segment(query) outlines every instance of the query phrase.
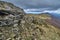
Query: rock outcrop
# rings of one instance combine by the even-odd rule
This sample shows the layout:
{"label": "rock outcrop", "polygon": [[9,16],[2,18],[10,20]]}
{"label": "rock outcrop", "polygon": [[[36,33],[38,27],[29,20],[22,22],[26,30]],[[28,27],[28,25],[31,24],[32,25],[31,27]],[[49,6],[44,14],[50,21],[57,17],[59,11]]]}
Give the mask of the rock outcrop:
{"label": "rock outcrop", "polygon": [[13,5],[13,4],[6,2],[0,1],[0,26],[12,25],[18,23],[19,19],[20,21],[22,17],[23,19],[24,13],[23,9],[20,8]]}

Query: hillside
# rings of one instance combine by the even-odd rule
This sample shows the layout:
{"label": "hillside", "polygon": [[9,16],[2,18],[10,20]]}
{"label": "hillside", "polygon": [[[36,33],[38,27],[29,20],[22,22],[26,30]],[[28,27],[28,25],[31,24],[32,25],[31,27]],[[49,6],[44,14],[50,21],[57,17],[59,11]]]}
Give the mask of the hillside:
{"label": "hillside", "polygon": [[[23,10],[21,10],[21,8],[19,8],[13,5],[13,4],[7,2],[2,2],[1,0],[0,4],[1,4],[0,6],[2,6],[2,7],[0,7],[1,9],[0,9],[0,40],[60,40],[60,29],[59,28],[51,24],[50,22],[48,22],[47,20],[51,20],[52,18],[50,14],[47,13],[46,14],[43,13],[43,14],[25,14],[25,12]],[[5,7],[6,5],[11,8],[8,10]],[[13,7],[12,9],[11,7]],[[12,6],[9,6],[12,5]],[[4,9],[3,6],[4,6]],[[3,4],[3,5],[2,5]],[[17,11],[16,11],[17,10]]]}
{"label": "hillside", "polygon": [[[51,25],[52,22],[51,23],[46,21],[46,20],[51,20],[52,21],[51,19],[51,15],[48,14],[32,15],[32,14],[29,14],[27,15],[27,20],[28,22],[25,23],[25,26],[30,28],[29,29],[27,28],[28,31],[29,31],[29,33],[32,33],[30,35],[32,35],[32,37],[35,37],[33,38],[34,40],[60,40],[60,36],[59,35],[60,35],[60,29],[59,28],[57,28],[58,26]],[[28,20],[30,20],[29,22]],[[43,17],[45,17],[43,18]],[[44,16],[43,16],[44,15]],[[48,17],[48,18],[47,18]]]}

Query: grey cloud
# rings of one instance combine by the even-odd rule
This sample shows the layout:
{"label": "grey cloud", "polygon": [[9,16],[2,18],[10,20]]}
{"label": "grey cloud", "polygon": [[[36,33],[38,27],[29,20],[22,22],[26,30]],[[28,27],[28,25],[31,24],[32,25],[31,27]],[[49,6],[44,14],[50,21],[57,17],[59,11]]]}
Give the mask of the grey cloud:
{"label": "grey cloud", "polygon": [[21,7],[26,9],[27,8],[54,8],[55,9],[60,8],[60,0],[5,0],[3,1],[7,1],[11,2],[16,5],[20,7],[21,5]]}

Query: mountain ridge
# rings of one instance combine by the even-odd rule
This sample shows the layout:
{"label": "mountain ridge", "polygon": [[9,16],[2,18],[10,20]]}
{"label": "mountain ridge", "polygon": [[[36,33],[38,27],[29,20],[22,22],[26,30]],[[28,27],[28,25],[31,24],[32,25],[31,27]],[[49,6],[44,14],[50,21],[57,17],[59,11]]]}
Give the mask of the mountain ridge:
{"label": "mountain ridge", "polygon": [[[7,4],[9,4],[9,3],[6,3],[6,4],[4,2],[2,4],[5,4],[3,5],[4,6],[4,8],[3,7],[0,7],[0,8],[2,8],[2,9],[0,9],[0,40],[60,40],[60,29],[56,27],[49,22],[47,23],[47,21],[46,20],[48,20],[48,19],[51,20],[52,18],[51,18],[51,15],[47,13],[46,14],[27,14],[22,9],[19,9],[17,7],[13,6],[13,8],[10,7],[9,5],[7,5]],[[5,7],[6,5],[10,8],[8,11]],[[1,2],[0,3],[1,4]],[[10,4],[11,5],[11,4]],[[1,6],[1,5],[0,5]],[[16,11],[17,10],[17,11]],[[49,24],[50,23],[50,24]]]}

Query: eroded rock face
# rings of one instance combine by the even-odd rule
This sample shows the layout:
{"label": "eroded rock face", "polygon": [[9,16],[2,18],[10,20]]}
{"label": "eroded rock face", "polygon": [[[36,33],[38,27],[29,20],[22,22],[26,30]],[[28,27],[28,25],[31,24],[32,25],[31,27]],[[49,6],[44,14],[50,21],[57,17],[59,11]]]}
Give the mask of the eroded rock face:
{"label": "eroded rock face", "polygon": [[[0,1],[0,40],[14,40],[10,38],[13,37],[17,40],[21,38],[19,37],[19,31],[21,30],[18,28],[18,25],[20,25],[20,23],[23,18],[25,14],[25,12],[23,11],[24,10],[18,7],[14,6],[13,4],[7,2]],[[18,37],[18,39],[15,38]],[[10,37],[10,36],[12,36]],[[11,34],[11,35],[10,35]]]}
{"label": "eroded rock face", "polygon": [[13,13],[8,14],[10,13],[6,14],[1,14],[0,17],[0,26],[11,25],[19,22],[19,19],[20,21],[23,17],[25,15],[22,13],[17,13],[19,12],[15,13],[11,14]]}
{"label": "eroded rock face", "polygon": [[13,4],[6,2],[0,1],[0,26],[2,26],[13,25],[19,22],[20,19],[21,21],[22,17],[23,19],[24,13],[23,9],[20,8],[13,5]]}

